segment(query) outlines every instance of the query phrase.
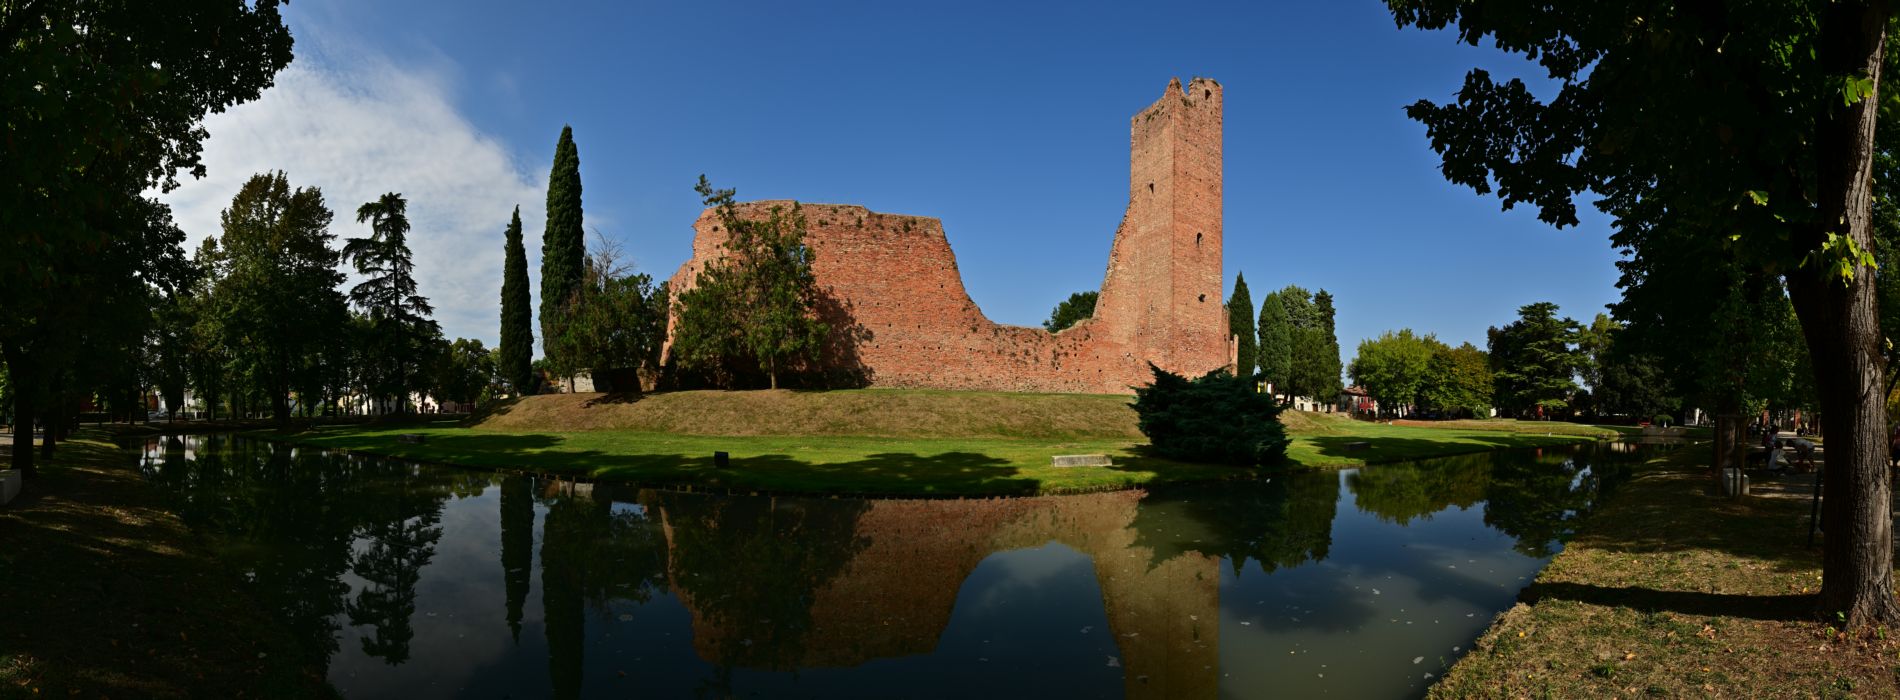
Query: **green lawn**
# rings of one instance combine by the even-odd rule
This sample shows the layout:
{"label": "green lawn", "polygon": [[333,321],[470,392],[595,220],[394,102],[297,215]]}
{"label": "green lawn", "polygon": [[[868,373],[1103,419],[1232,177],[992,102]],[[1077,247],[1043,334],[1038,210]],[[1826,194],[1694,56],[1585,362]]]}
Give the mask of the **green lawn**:
{"label": "green lawn", "polygon": [[[1485,421],[1496,425],[1480,427],[1447,428],[1395,425],[1349,420],[1326,420],[1322,427],[1290,426],[1292,442],[1288,450],[1289,461],[1298,465],[1316,467],[1351,467],[1505,448],[1565,445],[1615,436],[1613,432],[1569,423],[1524,424],[1513,421]],[[1352,449],[1353,443],[1367,443],[1362,449]]]}
{"label": "green lawn", "polygon": [[[443,423],[423,426],[326,426],[288,435],[258,431],[257,436],[319,446],[479,468],[510,469],[650,484],[787,492],[950,496],[1082,492],[1164,483],[1250,476],[1258,472],[1231,467],[1182,463],[1150,456],[1140,441],[1114,437],[1064,439],[987,436],[904,438],[840,435],[693,435],[627,430],[505,431]],[[1296,420],[1288,462],[1300,467],[1344,467],[1515,447],[1553,446],[1594,439],[1608,431],[1580,430],[1553,435],[1503,428],[1446,429],[1384,425],[1322,416]],[[1114,467],[1051,467],[1054,454],[1110,454]],[[732,464],[723,470],[714,466],[713,452],[729,452]],[[404,433],[421,433],[426,442],[408,445],[398,438]]]}

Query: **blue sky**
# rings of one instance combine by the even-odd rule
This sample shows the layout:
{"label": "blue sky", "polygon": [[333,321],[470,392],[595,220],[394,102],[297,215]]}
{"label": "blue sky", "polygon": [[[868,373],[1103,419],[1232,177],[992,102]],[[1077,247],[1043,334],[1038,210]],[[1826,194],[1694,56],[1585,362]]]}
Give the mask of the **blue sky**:
{"label": "blue sky", "polygon": [[1244,272],[1256,296],[1290,283],[1334,292],[1345,359],[1360,340],[1401,326],[1483,346],[1485,327],[1509,321],[1519,305],[1547,299],[1584,321],[1618,296],[1607,220],[1589,209],[1581,227],[1560,231],[1443,181],[1421,127],[1401,112],[1417,98],[1449,99],[1473,65],[1537,81],[1534,66],[1491,49],[1459,45],[1450,34],[1397,29],[1381,2],[1127,3],[843,2],[553,3],[331,1],[294,3],[286,10],[297,38],[297,62],[262,100],[210,118],[209,177],[168,195],[193,240],[215,231],[217,212],[252,172],[282,167],[295,185],[322,187],[338,215],[338,236],[365,235],[347,212],[384,190],[410,196],[422,290],[437,302],[446,333],[495,341],[502,226],[520,203],[533,255],[541,232],[546,174],[560,127],[571,123],[579,143],[588,226],[623,246],[640,270],[665,278],[687,257],[698,203],[690,187],[701,172],[747,199],[787,198],[942,218],[970,294],[994,321],[1034,326],[1068,293],[1097,287],[1127,197],[1128,117],[1157,98],[1171,77],[1210,76],[1225,85],[1225,274]]}

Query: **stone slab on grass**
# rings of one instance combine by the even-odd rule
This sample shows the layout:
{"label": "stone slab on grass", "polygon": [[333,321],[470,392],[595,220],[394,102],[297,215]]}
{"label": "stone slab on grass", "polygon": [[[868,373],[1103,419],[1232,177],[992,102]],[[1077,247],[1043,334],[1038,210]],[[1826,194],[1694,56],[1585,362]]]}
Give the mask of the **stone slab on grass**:
{"label": "stone slab on grass", "polygon": [[1105,454],[1084,454],[1082,455],[1060,455],[1052,457],[1052,465],[1058,467],[1105,466],[1112,466],[1112,460]]}

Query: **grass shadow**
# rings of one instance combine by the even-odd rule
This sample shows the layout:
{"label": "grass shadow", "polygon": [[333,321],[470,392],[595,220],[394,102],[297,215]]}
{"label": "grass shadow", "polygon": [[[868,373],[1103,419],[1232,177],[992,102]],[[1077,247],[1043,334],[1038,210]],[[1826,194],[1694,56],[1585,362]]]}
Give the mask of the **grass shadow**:
{"label": "grass shadow", "polygon": [[613,392],[601,394],[582,403],[582,408],[589,408],[599,405],[628,405],[636,403],[646,397],[645,392]]}
{"label": "grass shadow", "polygon": [[1020,475],[1020,470],[1006,460],[977,452],[957,451],[930,453],[895,451],[872,453],[857,459],[835,462],[812,460],[785,453],[739,454],[734,449],[729,468],[716,465],[712,449],[697,453],[662,450],[637,453],[615,453],[599,449],[569,448],[562,436],[537,433],[429,433],[422,444],[403,444],[395,434],[365,434],[325,436],[320,431],[297,436],[321,447],[332,447],[405,459],[467,467],[555,474],[572,477],[613,480],[648,486],[677,486],[855,495],[894,495],[1033,494],[1039,491],[1043,482]]}
{"label": "grass shadow", "polygon": [[1519,596],[1523,602],[1533,604],[1549,598],[1609,607],[1620,607],[1648,613],[1665,612],[1708,617],[1733,617],[1772,621],[1793,621],[1814,619],[1816,595],[1754,595],[1662,590],[1631,586],[1615,587],[1566,582],[1538,582],[1529,587]]}
{"label": "grass shadow", "polygon": [[1590,440],[1579,436],[1501,433],[1460,433],[1440,438],[1408,437],[1385,435],[1331,435],[1295,436],[1296,446],[1289,449],[1289,459],[1302,456],[1297,444],[1303,442],[1313,446],[1323,463],[1309,466],[1322,466],[1341,463],[1358,463],[1371,464],[1402,461],[1513,448],[1553,447],[1576,444]]}

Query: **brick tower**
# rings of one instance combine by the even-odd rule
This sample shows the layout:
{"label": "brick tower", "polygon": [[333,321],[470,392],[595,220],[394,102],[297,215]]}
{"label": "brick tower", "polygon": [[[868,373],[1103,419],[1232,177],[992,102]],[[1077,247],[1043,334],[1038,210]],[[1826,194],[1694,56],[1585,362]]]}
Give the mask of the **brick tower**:
{"label": "brick tower", "polygon": [[[1235,351],[1222,301],[1222,87],[1212,79],[1194,78],[1186,87],[1172,79],[1162,97],[1131,118],[1130,199],[1114,240],[1094,316],[1058,333],[991,322],[968,296],[941,221],[932,218],[879,213],[851,205],[805,204],[808,243],[816,254],[812,267],[819,287],[833,302],[834,339],[846,339],[815,364],[823,371],[847,369],[865,385],[1006,391],[1126,393],[1153,380],[1147,363],[1190,377],[1233,366]],[[726,235],[710,208],[695,222],[694,254],[671,279],[675,293],[691,288],[697,270],[722,255]],[[757,219],[794,202],[768,201],[739,204],[740,215]]]}
{"label": "brick tower", "polygon": [[1190,377],[1234,364],[1234,348],[1222,302],[1222,87],[1212,79],[1194,78],[1184,89],[1178,78],[1170,82],[1163,96],[1131,119],[1130,202],[1113,245],[1092,331],[1132,356]]}

